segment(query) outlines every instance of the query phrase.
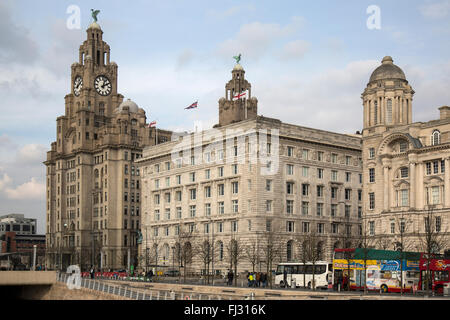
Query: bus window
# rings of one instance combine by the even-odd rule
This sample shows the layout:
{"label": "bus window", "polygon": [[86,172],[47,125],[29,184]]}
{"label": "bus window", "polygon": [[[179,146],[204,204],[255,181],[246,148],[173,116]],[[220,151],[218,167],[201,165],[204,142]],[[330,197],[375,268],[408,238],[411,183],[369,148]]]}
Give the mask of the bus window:
{"label": "bus window", "polygon": [[293,267],[291,266],[285,266],[286,273],[288,274],[292,274]]}
{"label": "bus window", "polygon": [[328,264],[328,269],[331,273],[333,270],[333,264]]}
{"label": "bus window", "polygon": [[449,272],[447,271],[434,271],[434,280],[437,281],[449,281]]}
{"label": "bus window", "polygon": [[298,274],[298,266],[291,266],[291,273],[294,274]]}
{"label": "bus window", "polygon": [[305,270],[305,266],[303,265],[298,265],[298,269],[297,270],[298,274],[303,274]]}
{"label": "bus window", "polygon": [[322,274],[326,272],[326,266],[324,265],[316,265],[315,268],[315,274]]}
{"label": "bus window", "polygon": [[285,273],[284,272],[284,267],[283,265],[279,265],[276,272],[277,275]]}
{"label": "bus window", "polygon": [[417,271],[407,271],[406,274],[406,278],[417,278],[417,280],[420,276],[420,273]]}
{"label": "bus window", "polygon": [[313,274],[313,266],[311,265],[306,265],[305,268],[305,274]]}
{"label": "bus window", "polygon": [[390,271],[380,271],[381,277],[381,278],[386,279],[391,279],[392,277],[392,275]]}

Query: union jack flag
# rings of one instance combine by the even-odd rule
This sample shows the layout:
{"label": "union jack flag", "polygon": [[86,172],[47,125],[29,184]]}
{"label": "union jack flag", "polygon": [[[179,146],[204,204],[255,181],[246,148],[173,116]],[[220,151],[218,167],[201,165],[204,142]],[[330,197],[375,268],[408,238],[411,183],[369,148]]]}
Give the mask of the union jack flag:
{"label": "union jack flag", "polygon": [[191,109],[199,107],[198,106],[198,101],[195,102],[189,106],[184,109]]}

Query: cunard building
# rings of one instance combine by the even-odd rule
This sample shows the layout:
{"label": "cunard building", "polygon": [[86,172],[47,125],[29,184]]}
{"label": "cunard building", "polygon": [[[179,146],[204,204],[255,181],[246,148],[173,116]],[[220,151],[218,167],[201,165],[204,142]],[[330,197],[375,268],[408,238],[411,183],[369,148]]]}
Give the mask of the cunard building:
{"label": "cunard building", "polygon": [[103,32],[98,23],[93,22],[86,31],[87,38],[79,48],[79,60],[71,65],[71,92],[65,96],[65,113],[56,120],[56,141],[52,143],[45,162],[47,173],[46,200],[46,239],[47,253],[46,262],[48,268],[64,268],[71,264],[78,264],[85,270],[93,266],[98,269],[123,269],[137,262],[137,247],[136,242],[140,226],[142,191],[140,170],[135,164],[135,160],[141,157],[143,147],[166,141],[170,138],[170,132],[151,128],[147,125],[145,111],[130,100],[124,100],[117,87],[118,65],[110,60],[110,47],[103,39]]}

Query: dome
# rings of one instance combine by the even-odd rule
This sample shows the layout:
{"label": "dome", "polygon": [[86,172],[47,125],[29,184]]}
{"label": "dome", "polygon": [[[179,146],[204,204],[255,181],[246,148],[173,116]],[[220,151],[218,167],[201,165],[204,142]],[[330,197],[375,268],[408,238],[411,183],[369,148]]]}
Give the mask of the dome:
{"label": "dome", "polygon": [[88,28],[88,30],[91,29],[96,29],[101,31],[101,28],[97,22],[94,22],[90,24]]}
{"label": "dome", "polygon": [[400,68],[394,64],[393,63],[393,59],[389,56],[385,56],[382,61],[382,65],[375,69],[370,78],[370,82],[378,80],[389,79],[397,79],[406,80],[406,77],[404,73],[401,68]]}
{"label": "dome", "polygon": [[241,65],[237,63],[234,67],[233,70],[233,71],[237,70],[242,71],[244,70],[242,66]]}
{"label": "dome", "polygon": [[124,109],[124,107],[128,107],[129,112],[134,113],[138,113],[139,109],[138,105],[136,103],[129,99],[127,99],[127,100],[121,103],[118,108],[118,112],[122,112]]}

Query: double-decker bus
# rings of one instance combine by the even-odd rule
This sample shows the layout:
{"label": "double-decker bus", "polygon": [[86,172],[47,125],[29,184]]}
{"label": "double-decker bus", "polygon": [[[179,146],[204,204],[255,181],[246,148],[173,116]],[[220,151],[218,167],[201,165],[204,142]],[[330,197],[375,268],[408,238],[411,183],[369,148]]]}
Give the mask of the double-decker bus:
{"label": "double-decker bus", "polygon": [[[281,287],[292,287],[295,281],[295,287],[304,287],[313,288],[313,276],[314,278],[315,288],[328,288],[328,284],[332,277],[332,264],[325,261],[318,261],[315,263],[305,263],[290,262],[278,264],[275,277],[275,284]],[[286,274],[286,280],[285,277],[285,272]]]}
{"label": "double-decker bus", "polygon": [[[422,290],[426,290],[427,283],[432,291],[438,294],[443,294],[443,289],[445,283],[450,283],[450,259],[444,259],[443,256],[437,255],[433,255],[428,258],[426,254],[422,253],[420,260],[420,275],[419,288]],[[427,276],[429,269],[429,281]]]}
{"label": "double-decker bus", "polygon": [[404,292],[412,291],[419,281],[419,262],[420,254],[418,253],[356,248],[358,249],[335,249],[333,263],[333,285],[336,291],[337,288],[348,289],[349,285],[351,290],[363,290],[365,285],[368,290],[373,290],[385,292],[398,292],[402,291],[402,282]]}

